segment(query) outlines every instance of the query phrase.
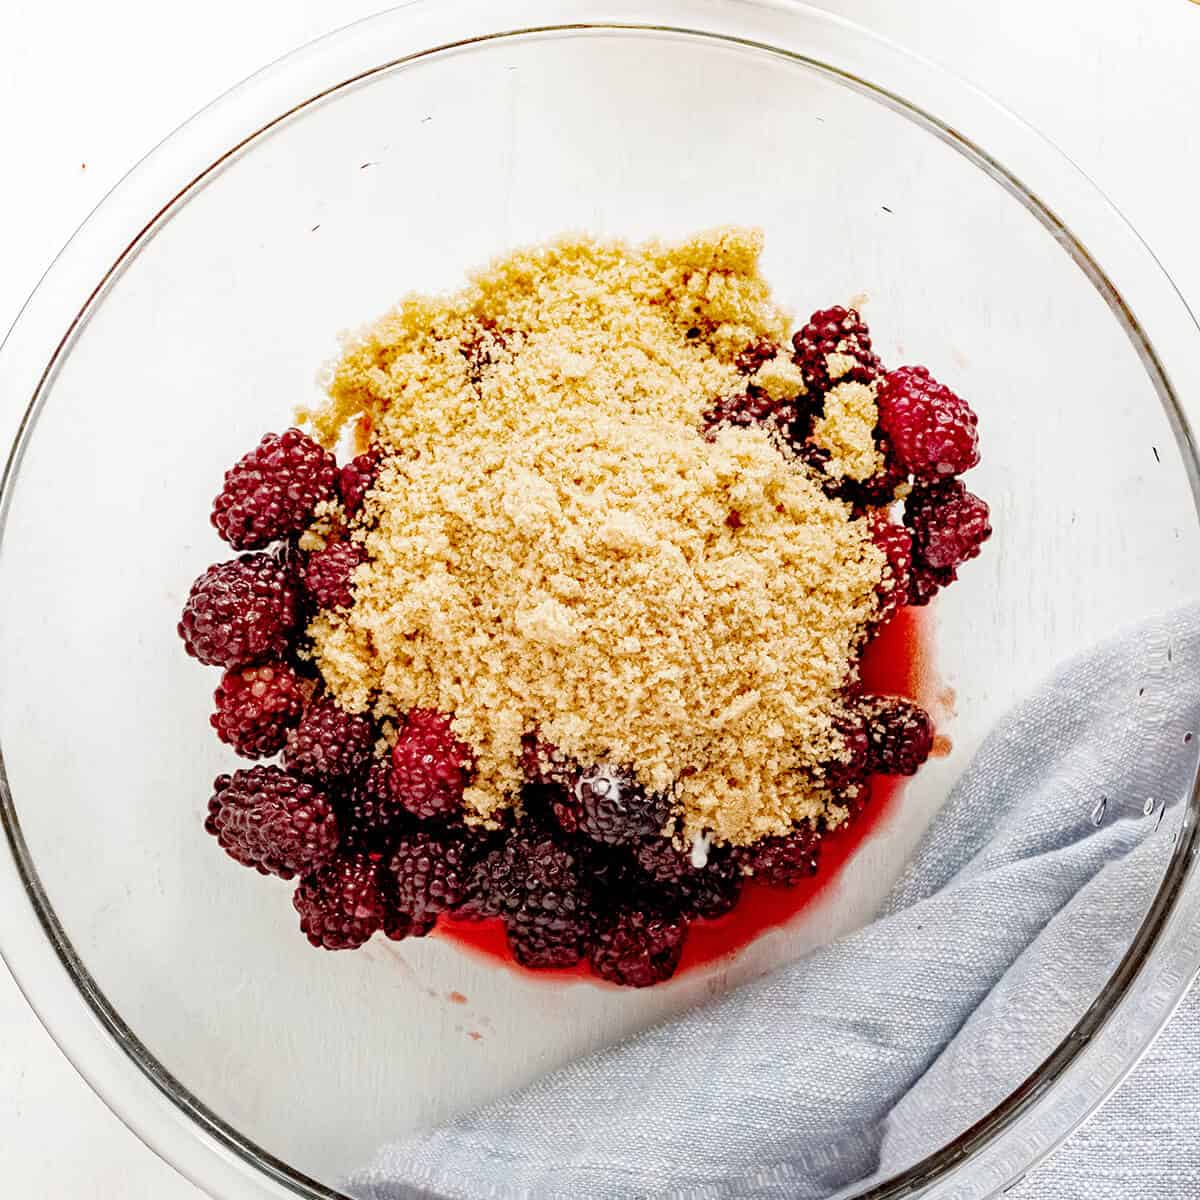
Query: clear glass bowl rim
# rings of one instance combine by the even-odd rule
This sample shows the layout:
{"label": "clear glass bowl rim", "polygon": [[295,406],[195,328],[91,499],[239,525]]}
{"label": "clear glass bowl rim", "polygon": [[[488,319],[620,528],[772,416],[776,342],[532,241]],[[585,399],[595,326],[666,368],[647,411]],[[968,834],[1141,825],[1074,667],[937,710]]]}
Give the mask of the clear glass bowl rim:
{"label": "clear glass bowl rim", "polygon": [[[1200,408],[1200,329],[1160,264],[1120,214],[1070,160],[1026,124],[956,76],[839,17],[792,0],[492,0],[417,0],[319,39],[260,71],[193,117],[139,163],[96,209],[52,264],[0,348],[0,389],[29,398],[0,485],[0,538],[23,454],[57,367],[121,270],[189,194],[274,126],[342,89],[415,60],[461,46],[517,36],[615,30],[714,38],[782,55],[870,95],[947,142],[1022,202],[1054,235],[1125,325],[1171,417],[1200,509],[1200,463],[1191,429]],[[1200,971],[1200,790],[1197,785],[1180,820],[1173,857],[1141,929],[1102,993],[1063,1042],[1027,1080],[983,1120],[910,1170],[860,1195],[862,1200],[885,1200],[917,1194],[972,1200],[1004,1192],[1095,1110],[1143,1054]],[[212,1195],[345,1200],[342,1194],[301,1175],[238,1133],[166,1072],[103,996],[66,937],[25,846],[0,752],[0,812],[11,853],[0,862],[0,896],[6,916],[0,926],[0,948],[22,991],[58,1045],[105,1102],[148,1146]],[[314,92],[313,79],[337,79]]]}

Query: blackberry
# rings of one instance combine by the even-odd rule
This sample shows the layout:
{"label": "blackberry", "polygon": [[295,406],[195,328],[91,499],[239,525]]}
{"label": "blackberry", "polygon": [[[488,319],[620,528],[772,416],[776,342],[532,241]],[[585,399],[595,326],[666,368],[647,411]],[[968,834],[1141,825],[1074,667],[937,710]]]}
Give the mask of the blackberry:
{"label": "blackberry", "polygon": [[362,773],[368,765],[377,736],[376,724],[370,714],[352,714],[341,708],[330,695],[314,697],[296,728],[288,732],[283,758],[286,767],[305,778],[328,782],[350,779]]}
{"label": "blackberry", "polygon": [[412,822],[411,814],[396,800],[388,782],[391,767],[389,759],[374,759],[365,774],[354,782],[345,793],[339,811],[339,820],[345,845],[384,856],[400,834],[408,830]]}
{"label": "blackberry", "polygon": [[862,706],[867,718],[867,726],[870,743],[872,771],[895,775],[913,775],[927,759],[932,749],[934,730],[929,714],[921,707],[902,697],[863,697]]}
{"label": "blackberry", "polygon": [[472,870],[468,899],[460,911],[467,916],[503,916],[515,959],[528,967],[568,966],[580,960],[590,942],[592,918],[590,900],[579,855],[535,829],[520,829],[509,836],[504,845],[486,855]]}
{"label": "blackberry", "polygon": [[468,877],[466,896],[455,914],[458,918],[471,920],[499,917],[516,910],[520,906],[522,894],[521,884],[527,848],[521,840],[523,835],[515,833],[504,844],[488,852],[472,869]]}
{"label": "blackberry", "polygon": [[248,758],[268,757],[278,752],[286,740],[288,729],[301,719],[305,698],[305,686],[297,674],[285,664],[277,662],[225,672],[214,696],[216,709],[209,720],[221,740],[230,745],[239,754]]}
{"label": "blackberry", "polygon": [[657,882],[674,886],[696,871],[688,851],[678,849],[669,837],[659,835],[648,837],[633,848],[633,857],[640,869]]}
{"label": "blackberry", "polygon": [[611,847],[585,838],[571,842],[571,850],[577,856],[582,878],[586,884],[590,902],[595,912],[606,911],[634,894],[658,894],[659,882],[637,864],[630,847]]}
{"label": "blackberry", "polygon": [[357,456],[339,469],[337,486],[344,510],[348,517],[354,516],[360,509],[366,493],[376,482],[381,461],[380,451],[373,448]]}
{"label": "blackberry", "polygon": [[398,941],[411,937],[424,937],[436,927],[437,917],[415,919],[394,905],[386,902],[385,896],[385,908],[383,916],[382,931],[389,940]]}
{"label": "blackberry", "polygon": [[232,858],[265,874],[273,874],[286,879],[318,869],[334,855],[339,843],[339,829],[330,801],[324,792],[274,766],[257,766],[216,778],[205,827]]}
{"label": "blackberry", "polygon": [[704,431],[710,439],[721,425],[745,428],[760,426],[774,428],[787,439],[791,439],[794,426],[799,422],[805,409],[804,401],[798,397],[774,400],[758,389],[752,388],[743,393],[718,398],[702,417]]}
{"label": "blackberry", "polygon": [[887,436],[877,428],[874,435],[877,447],[883,459],[883,466],[876,474],[863,481],[844,479],[840,481],[839,496],[859,509],[889,507],[896,499],[897,490],[908,480],[908,473],[898,459]]}
{"label": "blackberry", "polygon": [[869,776],[861,781],[848,787],[844,791],[834,798],[835,802],[848,810],[850,824],[856,821],[868,807],[872,796],[871,780]]}
{"label": "blackberry", "polygon": [[823,780],[829,788],[839,791],[859,782],[869,773],[870,750],[866,719],[863,713],[856,708],[836,717],[833,722],[834,728],[843,742],[844,752],[842,756],[825,764],[822,769]]}
{"label": "blackberry", "polygon": [[849,502],[856,512],[889,506],[894,502],[897,490],[907,479],[907,474],[896,460],[889,447],[885,436],[876,431],[875,438],[884,459],[884,466],[877,474],[862,481],[828,474],[828,464],[831,457],[830,452],[817,444],[809,437],[795,444],[796,455],[809,470],[826,495]]}
{"label": "blackberry", "polygon": [[339,855],[298,884],[292,903],[300,916],[301,929],[313,946],[333,950],[358,948],[383,926],[388,909],[377,878],[377,865],[370,856],[359,852]]}
{"label": "blackberry", "polygon": [[[880,370],[879,360],[872,350],[869,330],[855,309],[837,306],[814,312],[806,325],[793,336],[794,360],[801,370],[808,393],[814,396],[822,396],[836,383],[846,382],[871,383],[878,377]],[[829,355],[838,354],[851,361],[839,363],[843,370],[831,374]]]}
{"label": "blackberry", "polygon": [[941,589],[956,581],[958,572],[954,569],[940,569],[929,567],[919,562],[914,562],[910,575],[907,604],[916,607],[927,605]]}
{"label": "blackberry", "polygon": [[916,477],[930,479],[961,474],[978,463],[977,418],[968,404],[947,387],[933,379],[925,367],[900,367],[886,374],[879,389],[878,398],[880,426],[890,439],[899,462]]}
{"label": "blackberry", "polygon": [[588,929],[585,923],[569,918],[551,917],[522,910],[508,918],[505,926],[509,948],[516,962],[529,969],[561,969],[573,966],[583,958],[588,946]]}
{"label": "blackberry", "polygon": [[299,429],[291,428],[279,435],[268,433],[256,447],[225,473],[224,486],[214,502],[211,521],[221,536],[237,550],[259,549],[282,537],[304,529],[319,501],[332,498],[337,469],[334,457]]}
{"label": "blackberry", "polygon": [[775,342],[768,338],[760,337],[745,347],[735,358],[735,366],[739,373],[746,375],[753,375],[766,363],[776,356],[780,348]]}
{"label": "blackberry", "polygon": [[459,810],[472,763],[470,752],[452,733],[451,717],[433,710],[412,710],[393,747],[390,786],[399,803],[420,820],[428,820],[446,816]]}
{"label": "blackberry", "polygon": [[709,850],[705,866],[694,867],[690,852],[677,849],[668,837],[650,837],[635,847],[633,854],[638,866],[688,915],[711,919],[724,915],[736,906],[741,892],[741,875],[731,853],[725,848]]}
{"label": "blackberry", "polygon": [[424,831],[403,834],[398,840],[388,866],[398,907],[415,918],[424,918],[457,908],[467,898],[471,868],[478,855],[479,840],[462,833],[444,833],[436,837]]}
{"label": "blackberry", "polygon": [[522,738],[520,765],[525,779],[532,784],[550,787],[567,788],[573,786],[578,770],[577,765],[554,746],[535,733],[526,733]]}
{"label": "blackberry", "polygon": [[643,987],[663,982],[674,973],[679,963],[688,928],[687,918],[681,915],[662,911],[627,908],[619,910],[597,930],[590,957],[592,969],[599,976],[622,986]]}
{"label": "blackberry", "polygon": [[354,598],[352,577],[354,570],[367,558],[364,549],[355,541],[334,541],[328,543],[324,548],[309,555],[302,577],[306,589],[319,609],[349,608]]}
{"label": "blackberry", "polygon": [[734,854],[744,873],[751,875],[757,880],[778,887],[790,887],[816,874],[819,862],[820,836],[807,820],[789,834],[765,837],[749,845],[735,848]]}
{"label": "blackberry", "polygon": [[660,831],[670,816],[672,805],[669,796],[647,792],[633,777],[630,771],[608,765],[601,765],[581,771],[570,789],[561,793],[553,802],[553,811],[561,827],[569,834],[579,833],[610,846],[631,843]]}
{"label": "blackberry", "polygon": [[991,535],[988,504],[968,491],[958,479],[947,479],[932,483],[920,483],[914,487],[905,504],[905,522],[912,534],[914,560],[921,565],[939,571],[954,571],[962,564],[978,555],[982,545]]}
{"label": "blackberry", "polygon": [[271,555],[250,553],[235,560],[210,566],[192,585],[177,629],[188,653],[207,665],[235,668],[285,656],[302,613],[298,587],[293,575]]}
{"label": "blackberry", "polygon": [[828,451],[809,438],[796,445],[795,451],[798,458],[809,470],[826,495],[837,498],[841,496],[844,481],[833,477],[827,474],[827,467],[832,456]]}
{"label": "blackberry", "polygon": [[743,878],[731,855],[725,855],[682,882],[681,892],[681,907],[686,914],[705,919],[715,919],[728,913],[737,905],[741,895]]}

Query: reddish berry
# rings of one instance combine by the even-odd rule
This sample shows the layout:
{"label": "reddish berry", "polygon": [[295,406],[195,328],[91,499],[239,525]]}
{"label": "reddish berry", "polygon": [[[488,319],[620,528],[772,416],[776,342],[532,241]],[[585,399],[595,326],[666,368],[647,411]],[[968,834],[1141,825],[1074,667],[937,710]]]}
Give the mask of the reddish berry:
{"label": "reddish berry", "polygon": [[354,541],[331,541],[324,548],[309,555],[302,577],[307,591],[320,609],[349,608],[354,598],[352,577],[354,570],[367,558],[363,547]]}
{"label": "reddish berry", "polygon": [[643,987],[659,983],[670,977],[678,966],[689,924],[684,916],[654,910],[622,909],[599,928],[591,954],[591,965],[596,974],[610,981],[624,986]]}
{"label": "reddish berry", "polygon": [[213,504],[212,523],[223,538],[236,549],[259,549],[284,536],[302,530],[309,521],[316,504],[332,497],[337,470],[335,459],[315,441],[293,427],[280,435],[266,434],[257,447],[226,472],[224,486]]}
{"label": "reddish berry", "polygon": [[905,522],[912,532],[914,560],[923,566],[940,571],[952,571],[978,554],[982,545],[991,535],[988,504],[967,490],[958,479],[950,479],[931,484],[916,485],[905,503]]}
{"label": "reddish berry", "polygon": [[871,527],[872,540],[884,553],[887,561],[884,574],[877,589],[879,600],[879,611],[875,621],[881,624],[891,618],[907,601],[913,554],[911,533],[905,527],[894,524],[881,515],[872,520]]}
{"label": "reddish berry", "polygon": [[551,803],[559,825],[568,833],[579,833],[608,845],[633,843],[648,835],[659,833],[670,816],[672,803],[668,796],[647,792],[628,771],[604,764],[580,772],[572,787],[558,794]]}
{"label": "reddish berry", "polygon": [[189,654],[208,665],[234,668],[285,656],[301,615],[300,593],[293,575],[271,555],[251,554],[209,567],[192,586],[177,629]]}
{"label": "reddish berry", "polygon": [[470,837],[463,832],[445,833],[436,837],[427,832],[421,831],[400,836],[388,866],[398,907],[415,918],[432,916],[459,907],[467,897],[472,867],[484,839]]}
{"label": "reddish berry", "polygon": [[288,729],[301,719],[305,698],[305,687],[299,676],[285,664],[277,662],[243,669],[226,671],[215,693],[216,710],[209,719],[219,737],[241,755],[250,758],[266,757],[278,753],[286,740]]}
{"label": "reddish berry", "polygon": [[978,463],[977,417],[968,404],[947,387],[933,379],[925,367],[902,367],[887,374],[878,390],[879,425],[889,438],[901,464],[917,478],[931,479],[961,474]]}
{"label": "reddish berry", "polygon": [[390,785],[395,796],[408,811],[420,819],[427,820],[452,814],[460,808],[464,790],[472,765],[472,758],[466,746],[455,738],[451,726],[452,717],[432,710],[412,710],[393,748]]}
{"label": "reddish berry", "polygon": [[818,868],[820,844],[819,835],[809,822],[804,822],[788,835],[766,837],[747,846],[735,848],[735,855],[744,872],[753,876],[756,880],[778,887],[790,887],[816,874]]}
{"label": "reddish berry", "polygon": [[232,858],[265,874],[271,873],[285,879],[317,869],[332,857],[339,843],[339,829],[327,794],[273,766],[257,766],[216,778],[205,827]]}
{"label": "reddish berry", "polygon": [[[870,383],[877,378],[880,369],[878,357],[872,352],[870,332],[856,310],[837,306],[814,312],[805,326],[793,336],[794,360],[801,370],[808,392],[814,396],[822,396],[834,384],[844,382]],[[832,379],[827,357],[835,353],[849,357],[853,362],[848,371]]]}
{"label": "reddish berry", "polygon": [[866,715],[871,754],[871,771],[895,775],[913,775],[928,758],[932,748],[934,733],[932,722],[927,712],[909,700],[897,697],[863,697],[862,708]]}
{"label": "reddish berry", "polygon": [[377,865],[370,856],[359,852],[338,856],[299,884],[292,902],[300,916],[301,929],[313,946],[333,950],[358,948],[383,926],[388,908],[377,879]]}
{"label": "reddish berry", "polygon": [[366,493],[373,486],[377,479],[381,458],[380,452],[376,449],[372,449],[356,457],[340,469],[337,482],[338,490],[347,516],[353,516],[359,511]]}
{"label": "reddish berry", "polygon": [[334,782],[359,776],[368,766],[377,737],[376,724],[370,714],[352,714],[341,708],[331,696],[324,695],[313,698],[296,728],[289,732],[283,758],[288,769],[303,777],[325,782]]}

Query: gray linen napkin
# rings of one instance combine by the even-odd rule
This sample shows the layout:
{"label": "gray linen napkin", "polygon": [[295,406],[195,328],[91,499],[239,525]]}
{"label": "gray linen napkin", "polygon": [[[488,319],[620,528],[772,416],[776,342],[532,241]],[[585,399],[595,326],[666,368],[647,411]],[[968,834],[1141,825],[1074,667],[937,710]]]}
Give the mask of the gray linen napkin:
{"label": "gray linen napkin", "polygon": [[[1129,633],[1071,664],[1001,722],[970,765],[875,923],[717,1001],[623,1043],[567,1065],[519,1092],[422,1136],[386,1147],[347,1187],[362,1200],[407,1200],[416,1196],[613,1200],[642,1197],[819,1199],[907,1167],[971,1125],[1013,1089],[1067,1033],[1106,981],[1146,911],[1169,855],[1173,823],[1195,777],[1200,740],[1200,608],[1194,606]],[[1046,1196],[1109,1195],[1096,1190],[1051,1191]],[[1160,1108],[1175,1101],[1159,1092]]]}

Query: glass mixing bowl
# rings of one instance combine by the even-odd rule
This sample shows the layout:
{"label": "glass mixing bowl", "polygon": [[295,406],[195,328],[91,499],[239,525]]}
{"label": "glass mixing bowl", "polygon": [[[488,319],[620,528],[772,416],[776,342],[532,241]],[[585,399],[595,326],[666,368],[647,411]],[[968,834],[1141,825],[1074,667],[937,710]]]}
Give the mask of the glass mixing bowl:
{"label": "glass mixing bowl", "polygon": [[[577,1055],[726,989],[868,920],[973,750],[999,715],[1065,657],[1125,625],[1197,596],[1196,456],[1184,411],[1200,408],[1200,336],[1184,305],[1143,244],[1073,165],[1034,133],[955,78],[829,15],[794,4],[697,0],[439,0],[384,13],[289,56],[213,104],[152,153],[109,197],[56,261],[0,354],[0,388],[28,408],[3,483],[0,741],[3,817],[11,849],[0,870],[3,952],[26,995],[77,1068],[144,1140],[215,1196],[324,1198],[384,1140],[440,1121]],[[234,867],[200,830],[209,782],[230,760],[206,729],[213,677],[183,655],[174,626],[191,578],[224,554],[205,518],[224,466],[318,391],[318,368],[336,352],[335,332],[378,315],[408,289],[444,289],[499,250],[565,230],[668,236],[728,222],[762,226],[775,294],[798,313],[860,295],[885,361],[925,360],[974,402],[986,456],[971,485],[992,502],[997,537],[936,609],[938,674],[958,698],[943,716],[954,751],[929,766],[820,902],[728,961],[641,994],[542,982],[476,959],[437,938],[336,956],[314,952],[296,934],[288,887]],[[963,1135],[868,1194],[984,1197],[1007,1187],[1104,1099],[1162,1026],[1200,964],[1200,888],[1194,872],[1198,802],[1190,790],[1150,809],[1168,865],[1154,892],[1129,898],[1143,916],[1133,943],[1112,948],[1112,975],[1053,1054],[1028,1055],[1026,1082],[1000,1103],[982,1095]]]}

